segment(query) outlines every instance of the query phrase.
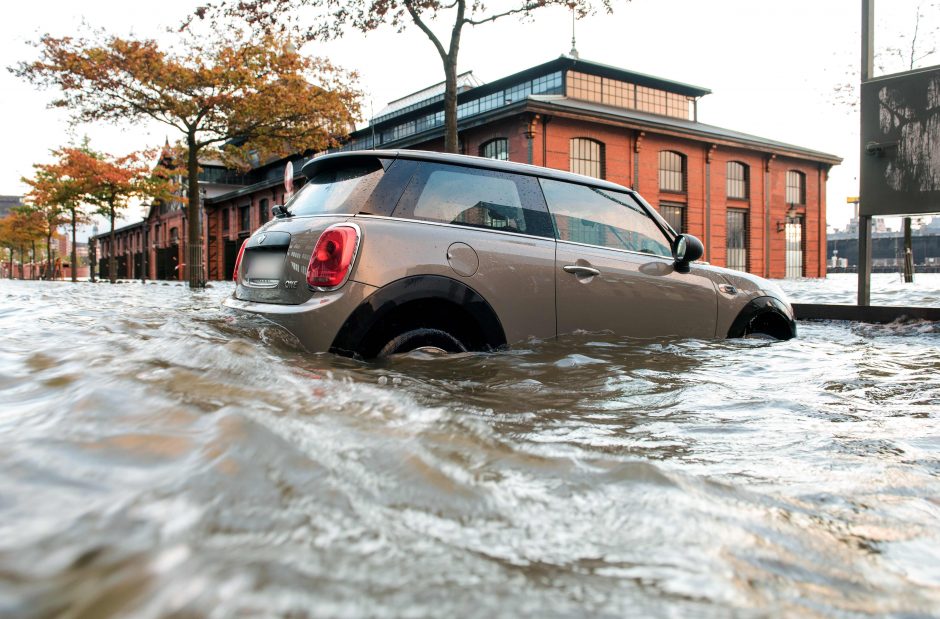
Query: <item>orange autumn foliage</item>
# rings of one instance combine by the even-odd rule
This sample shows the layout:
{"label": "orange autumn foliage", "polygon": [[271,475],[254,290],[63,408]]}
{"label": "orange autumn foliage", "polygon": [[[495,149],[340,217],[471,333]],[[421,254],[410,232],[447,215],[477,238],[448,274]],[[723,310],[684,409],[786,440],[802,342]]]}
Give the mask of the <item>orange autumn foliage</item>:
{"label": "orange autumn foliage", "polygon": [[58,94],[52,105],[71,109],[74,122],[128,122],[151,120],[170,126],[181,133],[188,193],[189,247],[194,253],[186,262],[197,267],[190,270],[190,286],[202,287],[199,215],[198,161],[201,156],[218,156],[230,164],[245,167],[253,160],[321,150],[337,144],[353,127],[359,112],[359,93],[354,87],[355,76],[342,71],[326,60],[302,56],[288,40],[267,35],[255,42],[227,42],[214,38],[183,38],[177,51],[164,49],[155,41],[116,37],[96,30],[88,38],[43,36],[37,44],[41,57],[14,67],[14,73],[38,86],[55,89]]}

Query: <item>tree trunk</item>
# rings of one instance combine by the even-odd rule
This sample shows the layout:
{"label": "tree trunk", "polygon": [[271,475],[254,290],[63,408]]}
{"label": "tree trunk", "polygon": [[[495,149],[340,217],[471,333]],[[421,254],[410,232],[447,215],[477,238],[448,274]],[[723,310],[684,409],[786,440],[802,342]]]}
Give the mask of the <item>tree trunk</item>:
{"label": "tree trunk", "polygon": [[25,251],[24,246],[21,245],[19,249],[20,249],[20,279],[25,281],[25,270],[24,259]]}
{"label": "tree trunk", "polygon": [[73,283],[77,282],[77,259],[76,236],[76,226],[77,222],[76,209],[72,207],[71,212],[72,244],[70,258],[71,266],[71,280]]}
{"label": "tree trunk", "polygon": [[36,261],[36,244],[34,239],[31,242],[32,247],[31,254],[31,260],[33,267],[31,274],[31,279],[35,280],[38,279],[38,275],[37,271],[35,267]]}
{"label": "tree trunk", "polygon": [[109,244],[109,280],[111,284],[116,283],[116,265],[115,242],[114,234],[115,224],[115,210],[113,198],[109,204],[110,227]]}
{"label": "tree trunk", "polygon": [[186,271],[190,288],[194,289],[206,287],[203,277],[201,226],[200,217],[200,198],[198,174],[198,151],[195,138],[195,134],[191,132],[187,138],[188,153],[187,158],[187,195],[188,251],[183,254],[186,262]]}
{"label": "tree trunk", "polygon": [[450,54],[443,60],[445,76],[444,114],[445,118],[444,151],[448,153],[460,153],[457,128],[457,67],[455,54]]}
{"label": "tree trunk", "polygon": [[52,269],[52,247],[51,243],[52,235],[52,230],[51,225],[49,232],[47,235],[47,259],[46,264],[44,270],[44,279],[50,279],[49,275]]}

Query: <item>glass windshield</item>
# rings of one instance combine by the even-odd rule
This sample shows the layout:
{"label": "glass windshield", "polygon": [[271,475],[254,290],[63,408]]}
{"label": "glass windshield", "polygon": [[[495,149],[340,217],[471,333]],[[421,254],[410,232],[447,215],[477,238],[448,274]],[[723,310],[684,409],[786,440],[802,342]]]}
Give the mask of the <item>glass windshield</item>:
{"label": "glass windshield", "polygon": [[285,205],[291,216],[331,214],[356,214],[364,206],[383,173],[383,169],[377,161],[374,165],[358,164],[319,172],[302,187]]}

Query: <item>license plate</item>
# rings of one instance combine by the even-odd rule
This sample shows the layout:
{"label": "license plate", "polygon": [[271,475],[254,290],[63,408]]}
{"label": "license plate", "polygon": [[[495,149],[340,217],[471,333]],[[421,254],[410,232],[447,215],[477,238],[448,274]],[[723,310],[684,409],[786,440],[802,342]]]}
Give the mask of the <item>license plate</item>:
{"label": "license plate", "polygon": [[248,279],[272,279],[277,280],[280,276],[284,258],[284,254],[265,252],[252,256],[249,264],[248,273]]}

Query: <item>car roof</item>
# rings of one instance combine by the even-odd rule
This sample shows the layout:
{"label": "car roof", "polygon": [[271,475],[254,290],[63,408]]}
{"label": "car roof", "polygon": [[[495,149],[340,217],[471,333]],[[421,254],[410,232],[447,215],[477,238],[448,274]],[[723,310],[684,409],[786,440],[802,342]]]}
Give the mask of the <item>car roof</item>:
{"label": "car roof", "polygon": [[543,178],[575,183],[600,188],[633,193],[632,190],[621,185],[604,180],[564,171],[539,166],[472,156],[428,151],[400,149],[396,150],[365,150],[338,152],[316,157],[305,164],[301,170],[309,179],[324,167],[344,158],[358,159],[367,158],[402,159],[424,161],[485,169],[508,173],[521,174]]}

